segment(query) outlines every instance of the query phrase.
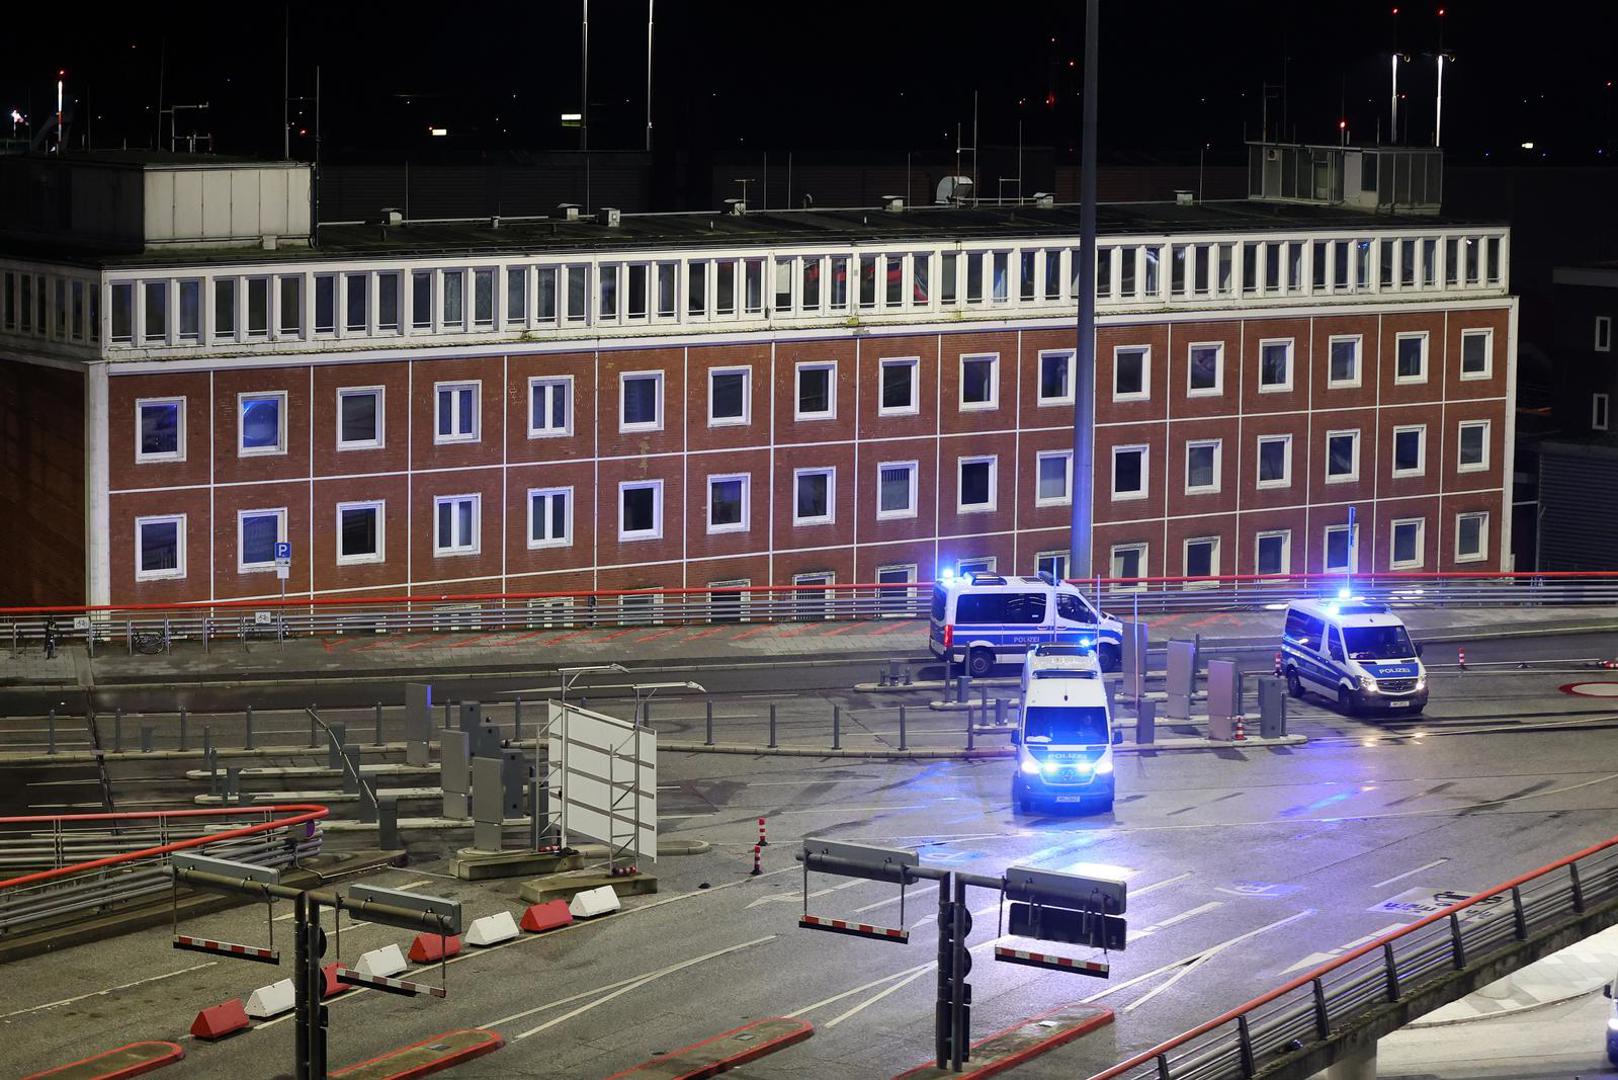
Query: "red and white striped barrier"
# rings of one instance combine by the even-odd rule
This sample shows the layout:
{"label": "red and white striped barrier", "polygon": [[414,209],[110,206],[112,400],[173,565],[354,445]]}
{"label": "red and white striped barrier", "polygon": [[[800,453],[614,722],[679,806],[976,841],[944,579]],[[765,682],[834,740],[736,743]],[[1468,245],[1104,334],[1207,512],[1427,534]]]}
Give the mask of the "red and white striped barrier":
{"label": "red and white striped barrier", "polygon": [[835,919],[830,919],[812,915],[801,915],[799,922],[800,927],[816,929],[909,944],[909,930],[902,928],[890,928]]}
{"label": "red and white striped barrier", "polygon": [[995,960],[1102,977],[1107,977],[1110,971],[1110,964],[1103,962],[1077,960],[1073,958],[995,946]]}
{"label": "red and white striped barrier", "polygon": [[758,847],[767,846],[768,842],[767,840],[766,821],[764,817],[757,818],[759,838],[758,839]]}
{"label": "red and white striped barrier", "polygon": [[257,962],[273,964],[279,964],[279,952],[273,948],[249,946],[220,940],[199,938],[187,935],[175,935],[173,942],[174,948],[242,958]]}
{"label": "red and white striped barrier", "polygon": [[351,969],[339,968],[335,974],[339,983],[353,986],[362,986],[381,991],[406,996],[413,996],[424,994],[440,998],[446,998],[446,989],[442,986],[426,984],[387,976],[373,976]]}

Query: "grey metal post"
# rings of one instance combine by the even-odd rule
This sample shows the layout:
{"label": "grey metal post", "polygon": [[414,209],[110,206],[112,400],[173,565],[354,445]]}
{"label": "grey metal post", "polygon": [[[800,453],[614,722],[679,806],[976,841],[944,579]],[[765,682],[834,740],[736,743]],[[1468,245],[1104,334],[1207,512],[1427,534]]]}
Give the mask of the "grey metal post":
{"label": "grey metal post", "polygon": [[767,748],[777,748],[777,707],[775,703],[771,703],[769,707],[769,738]]}
{"label": "grey metal post", "polygon": [[203,741],[203,752],[205,757],[211,756],[214,751],[211,734],[211,726],[205,724],[202,729]]}
{"label": "grey metal post", "polygon": [[239,804],[241,800],[240,781],[241,766],[227,766],[226,771],[226,779],[225,802]]}
{"label": "grey metal post", "polygon": [[839,705],[833,705],[832,730],[832,750],[841,750],[841,710]]}
{"label": "grey metal post", "polygon": [[1140,745],[1149,745],[1155,742],[1155,702],[1143,697],[1136,705],[1137,718],[1136,727],[1136,743]]}
{"label": "grey metal post", "polygon": [[906,706],[900,705],[898,711],[899,744],[898,748],[901,752],[908,750],[907,739],[906,714]]}
{"label": "grey metal post", "polygon": [[47,719],[48,747],[48,753],[52,754],[56,753],[56,712],[54,708],[49,711]]}
{"label": "grey metal post", "polygon": [[1097,197],[1097,131],[1099,0],[1087,0],[1083,70],[1080,199],[1080,258],[1077,336],[1075,358],[1073,455],[1069,576],[1081,579],[1091,575],[1092,561],[1095,387],[1095,324],[1097,241],[1096,209]]}
{"label": "grey metal post", "polygon": [[975,748],[975,719],[972,709],[969,705],[966,715],[966,750],[970,751]]}
{"label": "grey metal post", "polygon": [[123,712],[122,707],[115,709],[114,720],[114,752],[122,752],[122,728]]}
{"label": "grey metal post", "polygon": [[443,726],[447,731],[451,726],[451,716],[450,703],[447,699],[443,704]]}
{"label": "grey metal post", "polygon": [[994,720],[995,726],[1000,727],[1006,726],[1006,721],[1007,703],[1005,699],[997,697],[994,701]]}
{"label": "grey metal post", "polygon": [[178,714],[179,736],[179,750],[183,752],[188,751],[188,716],[186,708],[181,707]]}
{"label": "grey metal post", "polygon": [[246,707],[244,716],[245,722],[245,731],[244,748],[248,750],[255,750],[253,707],[250,705]]}
{"label": "grey metal post", "polygon": [[377,803],[379,848],[384,851],[391,851],[399,849],[397,796],[387,796],[379,799]]}
{"label": "grey metal post", "polygon": [[711,697],[705,700],[705,737],[704,746],[715,746],[714,735],[713,703]]}
{"label": "grey metal post", "polygon": [[151,725],[141,725],[140,730],[140,749],[142,753],[150,753],[153,748],[154,727]]}
{"label": "grey metal post", "polygon": [[987,686],[980,687],[980,715],[984,723],[987,723],[989,714],[989,690]]}
{"label": "grey metal post", "polygon": [[[219,783],[217,754],[213,747],[209,746],[204,751],[204,764],[209,773],[209,791],[211,795],[219,795]],[[205,734],[208,729],[204,728]]]}
{"label": "grey metal post", "polygon": [[373,745],[379,746],[383,745],[383,706],[380,701],[375,703],[374,710],[374,734]]}
{"label": "grey metal post", "polygon": [[309,719],[309,734],[308,747],[315,750],[318,746],[317,729],[317,722],[314,705],[312,704],[308,707]]}
{"label": "grey metal post", "polygon": [[514,699],[514,710],[513,714],[514,726],[513,741],[519,744],[522,740],[522,698],[519,696]]}

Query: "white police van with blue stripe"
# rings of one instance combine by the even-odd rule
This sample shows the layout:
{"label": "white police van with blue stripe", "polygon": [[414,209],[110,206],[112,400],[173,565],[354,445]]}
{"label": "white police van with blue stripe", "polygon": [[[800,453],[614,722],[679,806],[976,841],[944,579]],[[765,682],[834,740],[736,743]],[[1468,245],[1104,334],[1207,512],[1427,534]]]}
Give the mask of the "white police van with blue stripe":
{"label": "white police van with blue stripe", "polygon": [[933,655],[954,665],[961,664],[973,678],[987,676],[997,663],[1023,663],[1031,646],[1052,641],[1095,649],[1103,670],[1114,671],[1121,667],[1122,623],[1097,612],[1077,587],[1043,573],[1036,577],[1007,577],[983,571],[959,577],[945,573],[934,585],[929,646]]}
{"label": "white police van with blue stripe", "polygon": [[1428,701],[1427,674],[1420,658],[1421,646],[1412,642],[1403,623],[1385,604],[1346,598],[1338,601],[1302,600],[1288,604],[1282,645],[1284,672],[1289,692],[1296,698],[1313,689],[1335,700],[1343,712],[1352,714],[1371,709],[1420,713]]}

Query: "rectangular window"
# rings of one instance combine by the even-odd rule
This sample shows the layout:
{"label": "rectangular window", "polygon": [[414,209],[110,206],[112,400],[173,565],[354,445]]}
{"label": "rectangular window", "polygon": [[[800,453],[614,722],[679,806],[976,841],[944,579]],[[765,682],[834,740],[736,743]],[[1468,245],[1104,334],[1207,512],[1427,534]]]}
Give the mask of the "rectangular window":
{"label": "rectangular window", "polygon": [[879,497],[877,516],[879,520],[916,517],[917,513],[918,469],[917,461],[880,463],[878,467]]}
{"label": "rectangular window", "polygon": [[239,435],[238,443],[240,456],[271,455],[286,453],[286,391],[263,393],[244,393],[238,395]]}
{"label": "rectangular window", "polygon": [[1256,573],[1263,575],[1290,573],[1290,530],[1260,532],[1256,537],[1255,546],[1255,565]]}
{"label": "rectangular window", "polygon": [[[1217,536],[1186,539],[1183,546],[1184,576],[1191,578],[1216,578],[1220,572],[1220,541]],[[1206,587],[1216,583],[1209,582],[1187,582],[1185,587]]]}
{"label": "rectangular window", "polygon": [[802,262],[800,302],[805,313],[815,313],[819,311],[821,295],[821,278],[824,262],[821,258],[807,257]]}
{"label": "rectangular window", "polygon": [[831,523],[834,518],[834,499],[835,470],[828,468],[795,469],[794,476],[794,525],[807,525]]}
{"label": "rectangular window", "polygon": [[382,272],[377,274],[377,329],[382,332],[396,333],[399,328],[399,311],[400,275],[395,272]]}
{"label": "rectangular window", "polygon": [[677,314],[677,264],[666,262],[656,264],[656,313],[658,318],[665,319],[675,318]]}
{"label": "rectangular window", "polygon": [[876,583],[883,587],[879,592],[881,610],[885,617],[904,617],[912,610],[917,596],[916,589],[897,587],[912,584],[916,581],[917,568],[915,564],[878,567],[876,571]]}
{"label": "rectangular window", "polygon": [[1145,498],[1147,493],[1148,475],[1148,447],[1143,446],[1114,447],[1112,457],[1112,497],[1114,501]]}
{"label": "rectangular window", "polygon": [[1186,465],[1185,488],[1186,494],[1199,494],[1219,492],[1221,483],[1221,440],[1199,440],[1188,442],[1186,446]]}
{"label": "rectangular window", "polygon": [[[114,284],[111,290],[111,341],[117,343],[127,343],[133,341],[133,284]],[[8,330],[16,321],[12,313],[14,309],[8,308]]]}
{"label": "rectangular window", "polygon": [[1223,344],[1219,343],[1191,344],[1188,349],[1188,396],[1217,396],[1222,392]]}
{"label": "rectangular window", "polygon": [[135,524],[136,552],[136,580],[176,579],[185,577],[185,534],[186,514],[137,518]]}
{"label": "rectangular window", "polygon": [[1073,404],[1074,400],[1073,387],[1076,361],[1074,353],[1070,350],[1055,351],[1040,351],[1039,356],[1039,381],[1038,402],[1041,406]]}
{"label": "rectangular window", "polygon": [[968,303],[980,303],[983,298],[983,284],[984,258],[982,252],[969,252],[966,257],[965,264],[966,281],[965,298]]}
{"label": "rectangular window", "polygon": [[383,531],[385,503],[380,501],[341,503],[336,506],[337,520],[337,563],[341,565],[382,562],[384,557]]}
{"label": "rectangular window", "polygon": [[999,358],[997,354],[976,356],[961,356],[960,406],[962,410],[984,410],[997,408],[998,402],[998,374]]}
{"label": "rectangular window", "polygon": [[1488,379],[1492,373],[1492,330],[1488,329],[1462,331],[1461,339],[1461,379]]}
{"label": "rectangular window", "polygon": [[[167,336],[167,325],[168,283],[164,281],[150,281],[144,283],[143,289],[145,322],[143,340],[147,343],[163,343]],[[45,328],[42,321],[39,330],[42,334]],[[32,277],[24,277],[25,285],[30,281]],[[31,306],[25,301],[25,311]]]}
{"label": "rectangular window", "polygon": [[559,312],[558,281],[558,272],[556,267],[541,267],[535,269],[536,289],[536,321],[547,324],[552,324],[556,322]]}
{"label": "rectangular window", "polygon": [[620,374],[621,406],[620,430],[624,432],[661,430],[663,421],[663,372],[627,372]]}
{"label": "rectangular window", "polygon": [[1328,431],[1326,438],[1327,461],[1326,470],[1326,483],[1352,482],[1359,478],[1359,451],[1360,431]]}
{"label": "rectangular window", "polygon": [[1395,519],[1391,524],[1391,542],[1390,567],[1395,570],[1420,569],[1424,561],[1424,519]]}
{"label": "rectangular window", "polygon": [[[336,279],[334,275],[323,274],[314,276],[314,323],[313,328],[316,333],[335,333],[336,307]],[[297,308],[296,298],[298,278],[281,278],[281,333],[288,333],[287,322],[290,313],[295,313]],[[288,303],[288,285],[291,284],[294,302]],[[296,327],[296,313],[292,315],[292,327]]]}
{"label": "rectangular window", "polygon": [[562,269],[566,293],[565,317],[568,323],[584,323],[588,315],[588,267],[578,266],[569,266]]}
{"label": "rectangular window", "polygon": [[528,548],[568,546],[572,539],[572,487],[563,488],[533,489],[528,490]]}
{"label": "rectangular window", "polygon": [[751,398],[750,389],[751,367],[711,369],[709,375],[709,426],[745,425],[749,423]]}
{"label": "rectangular window", "polygon": [[772,312],[776,314],[790,313],[793,307],[792,298],[793,294],[794,260],[789,257],[776,259],[774,263],[774,296]]}
{"label": "rectangular window", "polygon": [[1463,472],[1485,471],[1489,466],[1489,443],[1490,421],[1465,421],[1459,425],[1458,446],[1458,471]]}
{"label": "rectangular window", "polygon": [[919,358],[898,358],[894,359],[882,359],[879,364],[881,387],[879,415],[913,415],[919,413]]}
{"label": "rectangular window", "polygon": [[136,460],[141,463],[185,460],[184,415],[185,398],[177,397],[162,399],[139,399],[136,404],[139,442],[136,451]]}
{"label": "rectangular window", "polygon": [[1068,567],[1069,553],[1064,551],[1049,551],[1036,554],[1035,567],[1036,574],[1049,576],[1056,581],[1065,581],[1068,576]]}
{"label": "rectangular window", "polygon": [[[200,339],[201,301],[201,280],[181,280],[177,284],[178,298],[178,339],[187,342],[195,342]],[[62,336],[60,326],[57,335]]]}
{"label": "rectangular window", "polygon": [[1426,382],[1427,378],[1427,346],[1428,338],[1426,332],[1399,334],[1396,339],[1396,363],[1395,382],[1401,384]]}
{"label": "rectangular window", "polygon": [[213,332],[216,339],[228,340],[234,337],[236,326],[237,281],[233,278],[220,278],[213,281],[214,297],[214,309]]}
{"label": "rectangular window", "polygon": [[465,321],[465,273],[461,270],[444,270],[441,275],[442,299],[442,310],[441,325],[445,328],[461,328]]}
{"label": "rectangular window", "polygon": [[619,266],[607,264],[598,267],[599,300],[598,305],[599,317],[603,320],[616,320],[618,309],[618,282]]}
{"label": "rectangular window", "polygon": [[836,413],[835,390],[836,363],[818,363],[797,363],[796,368],[796,405],[795,418],[799,420],[833,419]]}
{"label": "rectangular window", "polygon": [[663,486],[662,481],[643,481],[639,482],[622,482],[619,486],[619,540],[623,542],[659,538],[662,534],[662,502]]}
{"label": "rectangular window", "polygon": [[708,476],[708,533],[744,532],[748,530],[750,518],[749,511],[750,477],[746,474]]}
{"label": "rectangular window", "polygon": [[1420,476],[1425,473],[1425,425],[1396,426],[1393,430],[1393,462],[1392,475],[1396,478]]}
{"label": "rectangular window", "polygon": [[734,314],[735,310],[736,262],[729,260],[720,260],[715,265],[716,297],[715,314],[723,316]]}
{"label": "rectangular window", "polygon": [[433,310],[432,298],[433,284],[433,272],[429,270],[412,271],[411,281],[412,319],[412,329],[424,330],[432,328]]}
{"label": "rectangular window", "polygon": [[1070,505],[1071,501],[1072,451],[1049,451],[1036,454],[1037,485],[1036,490],[1036,506]]}
{"label": "rectangular window", "polygon": [[919,306],[926,306],[930,301],[930,267],[931,257],[929,253],[918,252],[911,255],[912,269],[912,283],[911,294],[913,302]]}
{"label": "rectangular window", "polygon": [[269,282],[267,278],[247,278],[246,285],[246,332],[249,337],[261,338],[267,336],[269,320]]}
{"label": "rectangular window", "polygon": [[436,410],[435,443],[475,442],[479,440],[479,401],[481,384],[477,382],[435,384]]}
{"label": "rectangular window", "polygon": [[1345,388],[1358,387],[1361,383],[1361,359],[1362,337],[1356,336],[1334,336],[1329,339],[1329,355],[1328,388]]}
{"label": "rectangular window", "polygon": [[955,252],[942,252],[940,258],[940,280],[939,299],[942,304],[954,304],[957,298],[957,283],[959,260]]}
{"label": "rectangular window", "polygon": [[744,282],[743,309],[746,314],[760,314],[763,309],[763,289],[764,261],[760,259],[749,259],[744,262]]}
{"label": "rectangular window", "polygon": [[436,497],[434,501],[436,518],[435,533],[435,556],[476,554],[479,550],[479,518],[481,497],[475,494]]}
{"label": "rectangular window", "polygon": [[1353,541],[1358,538],[1351,536],[1351,528],[1347,525],[1328,526],[1324,531],[1325,548],[1324,561],[1324,570],[1329,573],[1338,572],[1355,572],[1357,561],[1357,545]]}
{"label": "rectangular window", "polygon": [[1291,390],[1293,385],[1292,368],[1294,343],[1292,339],[1260,341],[1260,392],[1278,392]]}
{"label": "rectangular window", "polygon": [[[345,276],[345,329],[348,333],[362,334],[368,331],[369,275],[365,273],[350,273]],[[480,279],[483,275],[492,273],[488,271],[479,271]]]}
{"label": "rectangular window", "polygon": [[1605,393],[1597,393],[1592,395],[1591,417],[1591,426],[1593,430],[1605,431],[1609,429],[1610,395]]}
{"label": "rectangular window", "polygon": [[706,316],[707,310],[706,294],[707,270],[707,263],[694,261],[688,264],[687,283],[687,313],[690,318],[701,318]]}
{"label": "rectangular window", "polygon": [[[495,272],[493,268],[481,268],[473,270],[473,322],[476,327],[492,327],[494,320],[494,306]],[[350,303],[350,319],[353,319],[352,297]],[[351,284],[354,276],[350,277]]]}
{"label": "rectangular window", "polygon": [[1116,347],[1114,353],[1115,369],[1114,376],[1113,401],[1147,400],[1150,395],[1150,348],[1143,346]]}
{"label": "rectangular window", "polygon": [[340,388],[337,394],[338,416],[338,450],[379,448],[384,445],[383,416],[384,387]]}
{"label": "rectangular window", "polygon": [[529,379],[529,438],[564,436],[572,433],[572,378],[568,376],[555,377],[538,377]]}
{"label": "rectangular window", "polygon": [[997,460],[994,456],[958,458],[958,513],[974,512],[995,510],[996,505],[996,482]]}
{"label": "rectangular window", "polygon": [[1608,352],[1612,350],[1613,330],[1613,320],[1611,316],[1596,316],[1594,327],[1594,350],[1600,352]]}
{"label": "rectangular window", "polygon": [[1487,512],[1459,513],[1456,518],[1455,545],[1455,561],[1460,562],[1483,561],[1487,556],[1489,516]]}
{"label": "rectangular window", "polygon": [[1260,436],[1257,441],[1257,487],[1261,489],[1282,488],[1290,486],[1291,479],[1290,474],[1292,435],[1288,435]]}
{"label": "rectangular window", "polygon": [[[304,280],[302,276],[287,275],[276,279],[278,294],[277,300],[278,316],[276,323],[278,336],[284,338],[296,338],[300,336],[303,319],[302,293]],[[327,277],[316,277],[316,329],[326,332],[332,332],[332,312],[330,291],[334,279]],[[326,287],[322,309],[322,284]]]}
{"label": "rectangular window", "polygon": [[244,510],[238,512],[238,571],[242,573],[269,571],[275,568],[275,549],[277,542],[286,540],[286,509]]}
{"label": "rectangular window", "polygon": [[1019,269],[1019,299],[1024,302],[1032,302],[1036,300],[1036,293],[1038,282],[1035,269],[1036,251],[1026,249],[1020,252]]}
{"label": "rectangular window", "polygon": [[845,256],[832,256],[830,260],[830,279],[829,302],[831,309],[839,311],[846,310],[849,302],[849,259]]}
{"label": "rectangular window", "polygon": [[[1132,581],[1147,577],[1147,567],[1148,545],[1144,543],[1114,544],[1110,550],[1110,561],[1111,577],[1116,580]],[[1123,586],[1129,588],[1140,588],[1138,586]]]}
{"label": "rectangular window", "polygon": [[24,332],[32,332],[34,307],[33,300],[34,274],[24,273],[19,276],[19,329]]}

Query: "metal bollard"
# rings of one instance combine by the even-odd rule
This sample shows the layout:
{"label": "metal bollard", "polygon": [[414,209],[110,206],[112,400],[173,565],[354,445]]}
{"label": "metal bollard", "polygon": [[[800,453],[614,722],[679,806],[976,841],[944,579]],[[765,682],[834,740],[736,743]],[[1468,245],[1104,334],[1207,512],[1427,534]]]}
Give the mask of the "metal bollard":
{"label": "metal bollard", "polygon": [[519,744],[522,740],[522,700],[519,695],[514,701],[514,710],[513,714],[514,722],[514,728],[513,741]]}
{"label": "metal bollard", "polygon": [[245,711],[245,730],[244,747],[247,751],[255,749],[254,735],[253,708],[250,704]]}
{"label": "metal bollard", "polygon": [[205,724],[202,729],[203,741],[203,752],[205,757],[211,756],[214,751],[211,734],[211,726]]}
{"label": "metal bollard", "polygon": [[989,690],[987,686],[980,687],[980,715],[985,725],[988,721],[989,714]]}
{"label": "metal bollard", "polygon": [[115,709],[114,722],[114,752],[122,752],[122,728],[123,712],[122,707]]}
{"label": "metal bollard", "polygon": [[47,719],[48,747],[48,753],[56,754],[56,712],[54,708],[49,711]]}
{"label": "metal bollard", "polygon": [[383,743],[383,706],[381,702],[376,702],[374,708],[374,723],[375,727],[373,744],[380,747]]}
{"label": "metal bollard", "polygon": [[153,746],[154,727],[151,725],[142,725],[140,728],[140,750],[143,754],[152,752]]}
{"label": "metal bollard", "polygon": [[179,750],[183,752],[188,751],[189,740],[188,739],[188,713],[186,708],[181,707],[178,714],[179,732]]}
{"label": "metal bollard", "polygon": [[397,796],[379,798],[377,805],[378,834],[379,848],[384,851],[400,850],[398,831],[398,817]]}
{"label": "metal bollard", "polygon": [[317,737],[317,723],[315,713],[315,708],[312,704],[308,707],[309,717],[309,734],[308,747],[315,750],[319,745]]}
{"label": "metal bollard", "polygon": [[772,703],[769,708],[769,739],[767,744],[767,748],[777,748],[777,708],[776,704]]}
{"label": "metal bollard", "polygon": [[1005,727],[1006,723],[1007,701],[1002,698],[996,698],[994,702],[994,722],[996,727]]}
{"label": "metal bollard", "polygon": [[705,703],[705,738],[704,745],[709,746],[715,745],[714,740],[713,702],[710,697]]}
{"label": "metal bollard", "polygon": [[833,710],[832,733],[832,750],[841,750],[841,740],[840,736],[841,724],[841,711],[840,706],[834,705]]}
{"label": "metal bollard", "polygon": [[219,777],[216,751],[210,746],[204,752],[204,762],[209,774],[209,794],[217,796],[219,793]]}
{"label": "metal bollard", "polygon": [[451,726],[451,718],[450,703],[447,699],[443,704],[443,729],[448,730]]}
{"label": "metal bollard", "polygon": [[1156,704],[1153,700],[1143,698],[1137,705],[1136,737],[1135,741],[1139,745],[1152,745],[1155,741],[1155,718]]}
{"label": "metal bollard", "polygon": [[650,711],[651,701],[648,699],[641,704],[641,723],[647,726],[650,726]]}
{"label": "metal bollard", "polygon": [[898,749],[905,752],[909,749],[907,743],[906,710],[906,706],[900,705],[898,712],[899,738],[899,744]]}
{"label": "metal bollard", "polygon": [[966,743],[965,750],[972,751],[975,747],[975,716],[972,708],[969,704],[966,714]]}
{"label": "metal bollard", "polygon": [[240,779],[241,767],[226,767],[226,778],[225,803],[241,803]]}
{"label": "metal bollard", "polygon": [[879,669],[878,676],[876,682],[879,687],[885,687],[889,686],[888,674],[885,670]]}

